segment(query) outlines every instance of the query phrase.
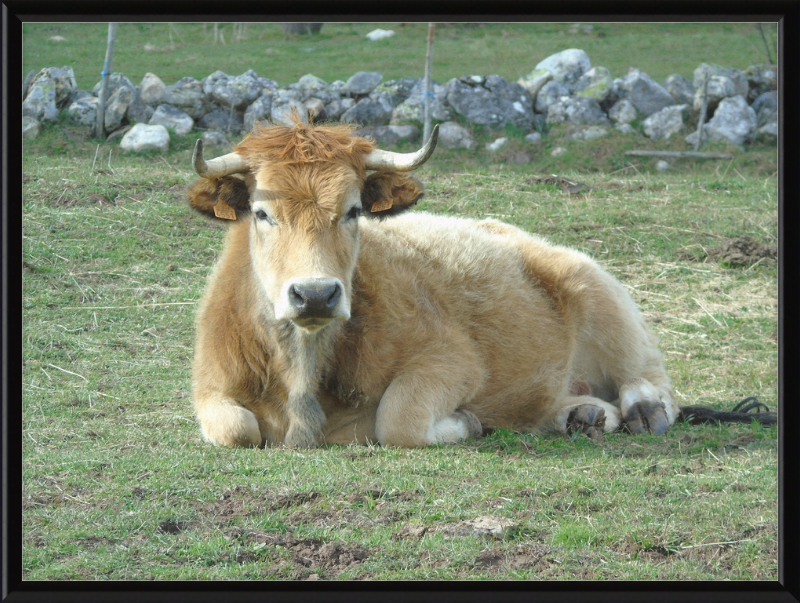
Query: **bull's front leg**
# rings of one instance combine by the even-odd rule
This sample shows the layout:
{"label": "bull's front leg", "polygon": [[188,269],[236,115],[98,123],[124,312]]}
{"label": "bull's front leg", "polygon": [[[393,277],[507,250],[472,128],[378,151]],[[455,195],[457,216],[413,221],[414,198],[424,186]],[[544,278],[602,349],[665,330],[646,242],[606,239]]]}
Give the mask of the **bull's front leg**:
{"label": "bull's front leg", "polygon": [[217,446],[234,447],[258,447],[262,445],[263,439],[257,418],[254,413],[240,405],[236,400],[219,394],[213,395],[196,394],[194,402],[203,437],[207,441]]}
{"label": "bull's front leg", "polygon": [[326,417],[315,394],[305,391],[290,392],[287,403],[287,412],[289,419],[289,426],[283,443],[289,448],[309,448],[317,446],[323,443],[323,433],[326,422]]}

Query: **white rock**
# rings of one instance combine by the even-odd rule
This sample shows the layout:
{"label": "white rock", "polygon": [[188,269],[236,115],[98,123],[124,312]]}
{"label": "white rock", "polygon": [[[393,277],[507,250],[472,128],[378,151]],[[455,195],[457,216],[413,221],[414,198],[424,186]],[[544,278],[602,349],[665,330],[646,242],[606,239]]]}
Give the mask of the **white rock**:
{"label": "white rock", "polygon": [[494,142],[486,144],[486,149],[492,152],[495,152],[507,144],[508,139],[504,137],[495,140]]}
{"label": "white rock", "polygon": [[668,138],[684,129],[684,119],[688,115],[689,105],[674,105],[663,109],[651,115],[644,120],[643,127],[645,135],[654,140],[663,140]]}
{"label": "white rock", "polygon": [[586,52],[580,49],[567,49],[546,58],[537,65],[531,75],[541,69],[545,69],[550,72],[555,80],[567,86],[572,93],[578,80],[583,74],[591,68],[591,62]]}
{"label": "white rock", "polygon": [[542,138],[541,134],[537,132],[533,132],[525,136],[525,140],[526,140],[532,144],[537,144],[541,143],[542,139]]}
{"label": "white rock", "polygon": [[159,77],[152,73],[146,73],[141,82],[139,87],[141,100],[146,104],[155,105],[159,104],[161,101],[161,96],[166,86]]}
{"label": "white rock", "polygon": [[722,99],[713,116],[704,129],[710,141],[722,141],[740,145],[751,139],[755,133],[757,125],[757,118],[755,112],[747,103],[743,96],[739,95],[733,97]]}
{"label": "white rock", "polygon": [[470,131],[456,122],[448,121],[440,124],[439,131],[439,143],[445,148],[453,149],[460,148],[470,149],[474,147],[476,143],[472,140]]}
{"label": "white rock", "polygon": [[162,125],[149,125],[140,123],[133,126],[125,135],[122,139],[120,145],[122,149],[127,151],[142,152],[151,150],[155,150],[164,152],[168,150],[170,141],[167,129]]}
{"label": "white rock", "polygon": [[377,29],[365,35],[369,40],[374,41],[384,39],[395,35],[395,31],[389,30]]}
{"label": "white rock", "polygon": [[551,156],[553,157],[557,157],[567,152],[567,149],[563,147],[557,147],[551,151]]}
{"label": "white rock", "polygon": [[621,99],[610,108],[608,112],[608,116],[611,121],[620,124],[628,124],[635,120],[637,116],[636,109],[630,101],[626,99]]}
{"label": "white rock", "polygon": [[159,105],[149,121],[149,125],[161,125],[174,131],[177,135],[182,136],[188,134],[194,126],[194,120],[186,113],[176,108],[169,105]]}
{"label": "white rock", "polygon": [[668,162],[663,160],[659,160],[656,164],[655,168],[659,172],[664,172],[668,170],[671,166]]}
{"label": "white rock", "polygon": [[23,116],[22,121],[22,132],[23,138],[28,140],[35,139],[39,134],[41,130],[41,126],[39,121],[32,117],[27,116]]}

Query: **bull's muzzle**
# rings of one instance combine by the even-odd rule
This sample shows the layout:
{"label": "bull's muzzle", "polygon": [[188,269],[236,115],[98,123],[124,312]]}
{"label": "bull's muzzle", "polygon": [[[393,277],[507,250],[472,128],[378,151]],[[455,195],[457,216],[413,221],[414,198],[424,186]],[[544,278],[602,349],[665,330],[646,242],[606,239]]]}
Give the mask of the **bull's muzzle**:
{"label": "bull's muzzle", "polygon": [[350,317],[349,306],[345,298],[343,284],[338,278],[294,278],[285,283],[281,302],[276,308],[277,318],[289,319],[302,328],[313,330],[323,327],[335,319],[346,320]]}

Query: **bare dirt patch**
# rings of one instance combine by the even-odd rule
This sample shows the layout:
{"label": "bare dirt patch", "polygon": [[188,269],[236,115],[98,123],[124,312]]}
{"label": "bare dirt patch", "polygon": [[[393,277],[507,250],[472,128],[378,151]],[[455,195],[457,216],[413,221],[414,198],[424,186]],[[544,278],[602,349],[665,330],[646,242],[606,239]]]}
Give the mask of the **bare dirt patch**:
{"label": "bare dirt patch", "polygon": [[238,487],[223,493],[218,500],[208,503],[203,503],[200,507],[218,521],[226,521],[231,518],[261,514],[303,505],[322,498],[322,494],[314,491],[283,494],[268,494],[264,496],[255,496]]}
{"label": "bare dirt patch", "polygon": [[534,543],[519,546],[512,550],[491,549],[478,554],[474,564],[476,568],[497,572],[550,566],[545,557],[552,551],[549,546],[539,543]]}
{"label": "bare dirt patch", "polygon": [[766,245],[759,243],[749,236],[745,235],[724,241],[721,245],[708,249],[708,258],[732,266],[745,266],[750,265],[762,259],[771,259],[773,260],[777,258],[777,246],[773,245]]}
{"label": "bare dirt patch", "polygon": [[[338,575],[341,571],[361,562],[370,556],[370,552],[366,547],[311,538],[296,538],[289,534],[276,534],[236,529],[229,534],[228,538],[237,540],[243,545],[260,547],[268,552],[265,557],[271,559],[272,565],[267,569],[274,574],[288,574],[297,579],[309,579],[332,578]],[[241,563],[259,559],[258,555],[245,552],[236,558]],[[269,555],[269,549],[284,549],[290,553],[289,557],[281,559],[279,554]]]}

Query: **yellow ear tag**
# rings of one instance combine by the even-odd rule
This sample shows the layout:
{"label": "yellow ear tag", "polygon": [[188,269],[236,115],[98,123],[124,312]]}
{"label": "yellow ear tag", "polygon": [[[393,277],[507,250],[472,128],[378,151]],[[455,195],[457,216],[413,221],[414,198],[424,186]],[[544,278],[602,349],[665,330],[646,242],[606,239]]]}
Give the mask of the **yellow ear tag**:
{"label": "yellow ear tag", "polygon": [[377,201],[372,204],[370,212],[378,212],[387,210],[392,208],[393,204],[391,197]]}
{"label": "yellow ear tag", "polygon": [[225,200],[219,199],[218,203],[213,206],[214,213],[217,218],[229,220],[236,220],[236,213],[234,209],[227,204]]}

